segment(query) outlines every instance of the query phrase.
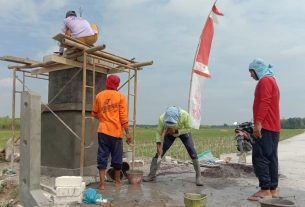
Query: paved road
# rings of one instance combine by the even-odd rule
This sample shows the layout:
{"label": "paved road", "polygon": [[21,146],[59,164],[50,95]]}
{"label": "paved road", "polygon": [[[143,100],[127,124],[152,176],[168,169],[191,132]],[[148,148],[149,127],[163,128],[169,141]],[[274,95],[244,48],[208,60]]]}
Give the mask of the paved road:
{"label": "paved road", "polygon": [[[256,178],[252,176],[237,178],[204,178],[204,187],[199,187],[195,186],[194,179],[194,173],[190,173],[176,174],[172,173],[158,176],[157,181],[152,183],[142,183],[140,186],[136,187],[125,184],[120,190],[112,188],[113,183],[108,183],[105,190],[102,194],[113,197],[115,206],[122,206],[126,207],[137,206],[143,206],[147,207],[154,206],[184,206],[183,197],[183,193],[187,192],[204,193],[208,195],[207,207],[255,207],[260,206],[258,202],[247,201],[247,197],[258,190],[258,182]],[[279,143],[280,182],[280,196],[286,197],[289,196],[295,196],[295,198],[289,198],[297,203],[297,207],[305,207],[305,133]]]}

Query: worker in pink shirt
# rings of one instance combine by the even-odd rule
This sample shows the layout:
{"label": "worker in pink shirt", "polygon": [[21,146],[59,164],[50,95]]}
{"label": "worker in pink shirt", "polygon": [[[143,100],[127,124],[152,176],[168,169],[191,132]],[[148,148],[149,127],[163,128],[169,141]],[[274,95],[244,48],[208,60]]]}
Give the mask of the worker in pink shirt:
{"label": "worker in pink shirt", "polygon": [[[77,15],[75,11],[69,11],[66,13],[66,17],[63,21],[63,24],[61,30],[65,35],[70,36],[88,45],[92,45],[96,42],[98,38],[99,28],[94,24],[90,25],[88,21],[81,17],[77,17]],[[63,54],[64,49],[65,48],[61,47],[59,53]]]}

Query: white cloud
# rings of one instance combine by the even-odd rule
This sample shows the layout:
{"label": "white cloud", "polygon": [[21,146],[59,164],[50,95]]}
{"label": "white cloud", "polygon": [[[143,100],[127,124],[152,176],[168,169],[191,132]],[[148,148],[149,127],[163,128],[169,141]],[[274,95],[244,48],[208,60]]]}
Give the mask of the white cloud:
{"label": "white cloud", "polygon": [[12,86],[12,78],[8,78],[10,77],[6,78],[0,79],[0,84],[1,90],[5,89],[6,90],[10,90]]}
{"label": "white cloud", "polygon": [[13,21],[22,22],[30,24],[35,24],[39,22],[44,15],[48,15],[48,11],[49,12],[56,9],[62,8],[67,2],[60,0],[46,0],[42,1],[32,0],[0,0],[0,18],[4,21]]}

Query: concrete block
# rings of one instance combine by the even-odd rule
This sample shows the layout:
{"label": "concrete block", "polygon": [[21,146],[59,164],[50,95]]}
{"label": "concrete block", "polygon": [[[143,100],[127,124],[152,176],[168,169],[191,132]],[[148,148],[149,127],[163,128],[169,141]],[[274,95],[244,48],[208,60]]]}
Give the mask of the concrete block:
{"label": "concrete block", "polygon": [[55,187],[80,187],[82,182],[82,177],[78,176],[60,176],[62,177],[57,177],[55,180]]}
{"label": "concrete block", "polygon": [[86,182],[82,182],[81,185],[81,190],[82,192],[85,191],[86,187]]}
{"label": "concrete block", "polygon": [[77,196],[81,195],[82,191],[81,186],[77,187],[56,187],[56,196]]}
{"label": "concrete block", "polygon": [[72,196],[56,196],[54,199],[54,204],[63,204],[76,203],[80,203],[80,197],[78,196],[70,197]]}

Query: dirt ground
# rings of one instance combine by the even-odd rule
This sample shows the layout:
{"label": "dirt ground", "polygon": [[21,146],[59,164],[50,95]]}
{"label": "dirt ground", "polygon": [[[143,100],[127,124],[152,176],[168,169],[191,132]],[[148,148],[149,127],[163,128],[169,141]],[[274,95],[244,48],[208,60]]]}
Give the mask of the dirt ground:
{"label": "dirt ground", "polygon": [[[184,207],[184,193],[202,193],[207,195],[207,207],[255,207],[260,206],[258,202],[248,201],[247,197],[258,190],[258,182],[250,167],[240,167],[240,165],[228,165],[217,168],[203,168],[203,176],[204,186],[200,187],[195,185],[195,173],[192,165],[184,162],[177,163],[162,163],[156,182],[144,183],[137,185],[129,185],[127,180],[124,181],[124,185],[120,188],[115,188],[113,182],[106,182],[106,189],[102,191],[96,191],[106,197],[113,197],[113,206],[118,207],[134,207],[138,206],[153,207],[167,207],[171,206],[180,207]],[[286,197],[296,203],[298,207],[305,207],[305,150],[303,149],[305,145],[305,133],[291,139],[280,142],[279,146],[280,180],[279,188],[281,197]],[[3,199],[6,203],[13,196],[18,182],[18,176],[8,178],[13,181],[6,186],[4,191],[0,191],[0,207],[4,204]],[[51,186],[55,179],[42,176],[41,182]],[[145,159],[145,165],[142,169],[147,175],[150,162],[149,159]],[[8,163],[0,163],[0,170],[8,167]],[[86,187],[97,188],[98,183],[94,182]],[[83,204],[80,206],[97,206]]]}

